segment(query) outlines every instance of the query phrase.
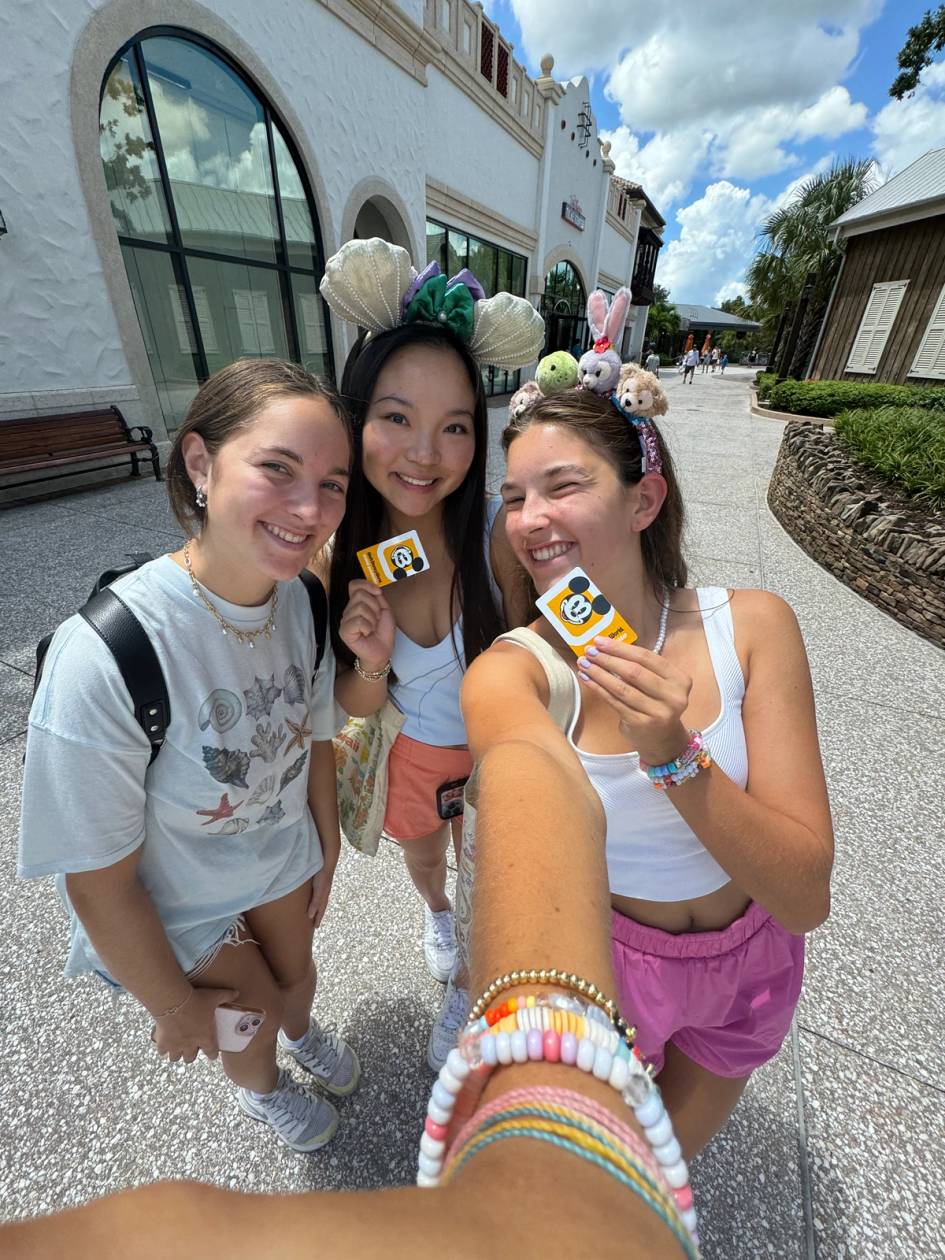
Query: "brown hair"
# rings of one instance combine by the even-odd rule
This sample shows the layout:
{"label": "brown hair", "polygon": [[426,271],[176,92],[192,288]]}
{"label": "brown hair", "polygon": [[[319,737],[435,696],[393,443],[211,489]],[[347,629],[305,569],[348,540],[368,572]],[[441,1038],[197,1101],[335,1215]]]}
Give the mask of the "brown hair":
{"label": "brown hair", "polygon": [[[572,432],[607,459],[624,485],[634,485],[643,478],[641,446],[635,427],[617,410],[608,397],[583,390],[571,389],[537,401],[509,424],[502,434],[502,446],[506,454],[515,439],[535,424],[556,424]],[[683,503],[671,456],[657,428],[657,439],[662,465],[662,474],[667,486],[667,496],[656,518],[640,535],[644,566],[658,598],[663,590],[686,586],[688,574],[681,543],[684,521]]]}
{"label": "brown hair", "polygon": [[273,358],[242,358],[217,371],[200,386],[175,437],[166,466],[167,493],[174,515],[188,535],[198,532],[204,523],[205,510],[196,504],[196,490],[185,467],[182,443],[187,434],[195,433],[202,437],[212,457],[234,435],[248,427],[259,413],[272,402],[284,397],[307,397],[323,399],[329,404],[343,426],[350,453],[353,449],[351,420],[341,396],[329,385],[298,364]]}

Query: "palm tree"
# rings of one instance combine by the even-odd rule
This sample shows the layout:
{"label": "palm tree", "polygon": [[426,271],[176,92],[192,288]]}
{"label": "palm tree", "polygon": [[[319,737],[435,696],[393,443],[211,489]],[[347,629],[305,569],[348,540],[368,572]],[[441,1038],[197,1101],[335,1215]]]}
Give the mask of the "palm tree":
{"label": "palm tree", "polygon": [[799,375],[808,362],[843,255],[828,233],[832,222],[877,187],[874,160],[849,157],[835,163],[829,170],[807,180],[796,191],[790,202],[769,216],[759,232],[762,244],[746,272],[746,281],[756,313],[771,334],[785,312],[798,301],[806,284],[810,284],[810,301],[791,363],[779,365],[786,375]]}
{"label": "palm tree", "polygon": [[670,301],[669,291],[661,285],[654,285],[652,302],[648,309],[646,331],[647,338],[655,342],[658,348],[667,344],[672,348],[672,336],[679,329],[680,319],[675,307]]}

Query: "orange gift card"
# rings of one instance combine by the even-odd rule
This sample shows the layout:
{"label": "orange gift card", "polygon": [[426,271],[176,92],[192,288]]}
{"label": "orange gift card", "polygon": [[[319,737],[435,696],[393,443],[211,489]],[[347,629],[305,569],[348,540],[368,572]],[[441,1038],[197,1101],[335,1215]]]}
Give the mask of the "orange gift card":
{"label": "orange gift card", "polygon": [[381,587],[425,571],[429,565],[417,531],[409,531],[359,551],[357,557],[366,578],[376,585]]}
{"label": "orange gift card", "polygon": [[586,644],[599,636],[632,644],[638,637],[635,632],[580,567],[575,567],[537,600],[537,606],[577,656],[581,656]]}

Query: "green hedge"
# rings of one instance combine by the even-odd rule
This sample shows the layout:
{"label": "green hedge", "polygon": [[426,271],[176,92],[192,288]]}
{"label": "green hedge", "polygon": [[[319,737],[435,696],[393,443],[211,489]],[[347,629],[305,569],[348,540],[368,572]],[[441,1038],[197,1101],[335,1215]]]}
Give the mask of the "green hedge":
{"label": "green hedge", "polygon": [[757,392],[759,399],[766,399],[771,389],[774,385],[777,379],[776,373],[769,372],[763,369],[756,374],[755,383]]}
{"label": "green hedge", "polygon": [[840,440],[852,457],[894,482],[927,505],[945,508],[945,412],[913,407],[885,407],[846,410],[835,417],[834,426]]}
{"label": "green hedge", "polygon": [[827,418],[835,416],[848,409],[875,408],[890,406],[945,410],[945,388],[941,387],[836,381],[808,381],[784,380],[769,387],[765,396],[767,404],[774,410]]}

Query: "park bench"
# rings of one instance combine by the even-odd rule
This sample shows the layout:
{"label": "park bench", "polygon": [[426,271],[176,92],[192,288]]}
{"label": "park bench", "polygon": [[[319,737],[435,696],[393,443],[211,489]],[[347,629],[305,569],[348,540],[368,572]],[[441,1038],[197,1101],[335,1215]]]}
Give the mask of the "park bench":
{"label": "park bench", "polygon": [[[156,480],[161,480],[159,453],[152,439],[152,431],[144,426],[129,427],[116,406],[66,414],[56,414],[0,422],[0,488],[15,488],[74,474],[85,470],[77,466],[104,459],[110,462],[96,464],[94,470],[116,467],[116,459],[130,459],[132,477],[140,477],[139,460],[150,460]],[[11,482],[6,478],[34,472],[42,475]],[[68,467],[68,471],[52,471]]]}

